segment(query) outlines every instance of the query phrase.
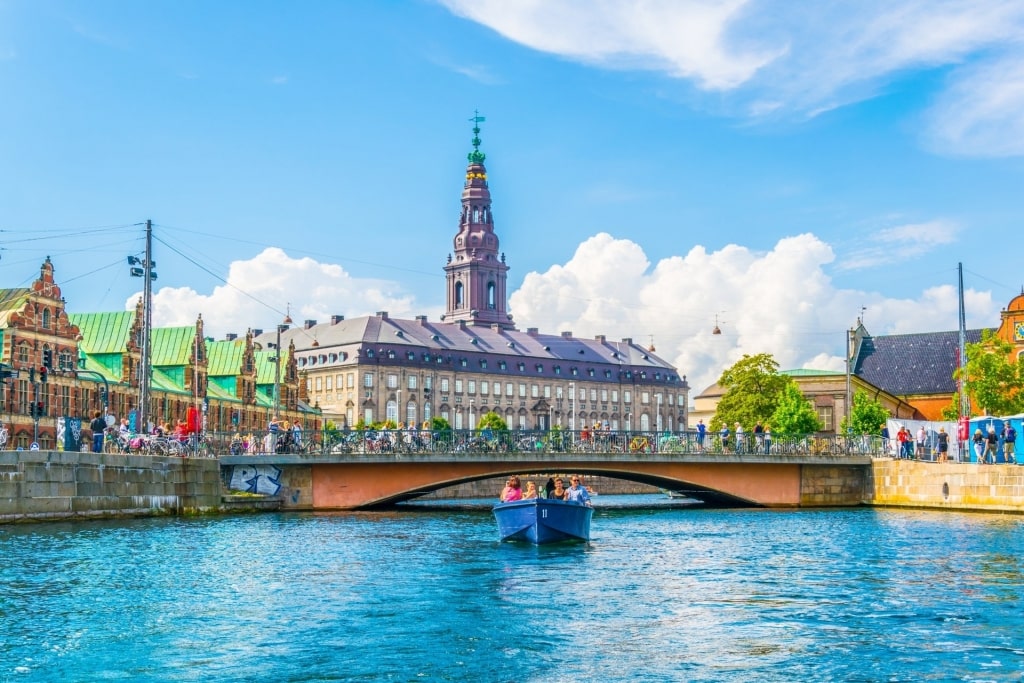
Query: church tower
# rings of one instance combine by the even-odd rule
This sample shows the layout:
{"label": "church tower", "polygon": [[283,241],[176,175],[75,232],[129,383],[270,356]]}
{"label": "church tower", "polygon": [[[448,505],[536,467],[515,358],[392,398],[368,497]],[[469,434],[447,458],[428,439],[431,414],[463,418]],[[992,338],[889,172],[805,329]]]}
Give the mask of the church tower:
{"label": "church tower", "polygon": [[484,163],[485,154],[480,151],[479,124],[486,119],[476,114],[471,120],[474,124],[473,151],[469,153],[458,232],[454,239],[454,257],[450,254],[445,266],[447,290],[447,309],[443,321],[450,323],[460,321],[473,325],[499,325],[505,329],[515,329],[507,310],[506,295],[507,266],[503,254],[499,255],[499,242],[494,230],[491,200]]}

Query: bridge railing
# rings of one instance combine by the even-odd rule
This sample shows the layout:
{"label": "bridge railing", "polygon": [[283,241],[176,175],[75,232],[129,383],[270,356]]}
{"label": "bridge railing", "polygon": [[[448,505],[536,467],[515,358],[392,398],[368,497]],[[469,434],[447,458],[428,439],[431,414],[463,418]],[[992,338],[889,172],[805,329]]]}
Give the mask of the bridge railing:
{"label": "bridge railing", "polygon": [[209,433],[205,435],[205,446],[212,454],[304,454],[309,455],[450,453],[455,454],[553,454],[576,453],[687,454],[787,455],[883,455],[885,451],[881,438],[873,436],[811,435],[792,436],[734,435],[725,440],[718,434],[707,434],[702,438],[695,432],[596,431],[578,430],[533,431],[515,430],[500,431],[454,430],[437,431],[417,430],[361,430],[344,432],[300,434],[286,433]]}

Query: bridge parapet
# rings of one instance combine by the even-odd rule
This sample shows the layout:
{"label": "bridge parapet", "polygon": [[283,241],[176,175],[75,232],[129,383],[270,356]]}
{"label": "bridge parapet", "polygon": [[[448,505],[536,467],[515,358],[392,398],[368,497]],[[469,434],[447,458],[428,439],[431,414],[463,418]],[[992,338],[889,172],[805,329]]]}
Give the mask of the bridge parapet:
{"label": "bridge parapet", "polygon": [[835,435],[787,437],[749,435],[725,440],[720,435],[706,435],[703,439],[693,432],[674,433],[553,430],[549,432],[451,430],[439,432],[410,429],[406,430],[371,430],[317,434],[297,438],[262,435],[241,435],[211,434],[205,440],[212,452],[239,455],[271,454],[405,456],[440,453],[457,454],[461,456],[488,455],[591,455],[595,454],[641,456],[653,454],[716,456],[772,457],[837,456],[884,456],[885,450],[881,438],[869,436],[848,437]]}

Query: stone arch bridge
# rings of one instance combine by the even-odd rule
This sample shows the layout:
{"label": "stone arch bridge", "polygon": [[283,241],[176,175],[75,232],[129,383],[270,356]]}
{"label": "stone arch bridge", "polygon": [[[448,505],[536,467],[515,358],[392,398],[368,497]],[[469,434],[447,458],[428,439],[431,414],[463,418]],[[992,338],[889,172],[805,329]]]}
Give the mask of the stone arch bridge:
{"label": "stone arch bridge", "polygon": [[859,505],[870,496],[871,456],[863,454],[808,454],[800,455],[612,453],[479,454],[434,452],[417,454],[255,455],[227,455],[219,457],[223,479],[230,489],[280,496],[284,510],[353,510],[385,507],[462,483],[507,476],[564,472],[604,476],[687,492],[710,506],[811,507]]}

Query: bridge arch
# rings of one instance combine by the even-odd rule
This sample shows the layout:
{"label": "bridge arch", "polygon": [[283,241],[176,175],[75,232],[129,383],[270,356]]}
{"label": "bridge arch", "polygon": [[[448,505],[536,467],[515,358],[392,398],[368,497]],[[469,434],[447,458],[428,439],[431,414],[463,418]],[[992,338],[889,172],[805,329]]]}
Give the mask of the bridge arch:
{"label": "bridge arch", "polygon": [[463,483],[517,474],[553,472],[573,472],[585,475],[596,475],[644,483],[663,488],[684,491],[712,506],[730,506],[798,507],[801,503],[802,468],[801,464],[765,463],[649,461],[617,462],[583,461],[562,462],[546,461],[483,461],[405,462],[401,460],[384,462],[345,462],[312,464],[310,477],[312,504],[315,509],[365,509],[391,505]]}

